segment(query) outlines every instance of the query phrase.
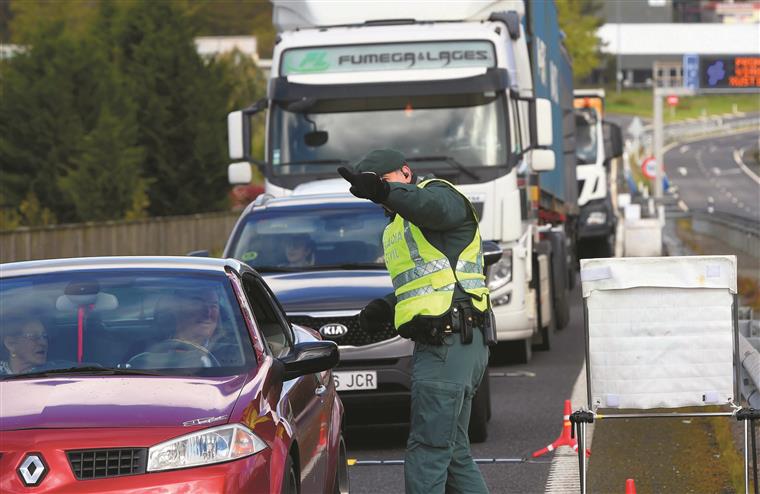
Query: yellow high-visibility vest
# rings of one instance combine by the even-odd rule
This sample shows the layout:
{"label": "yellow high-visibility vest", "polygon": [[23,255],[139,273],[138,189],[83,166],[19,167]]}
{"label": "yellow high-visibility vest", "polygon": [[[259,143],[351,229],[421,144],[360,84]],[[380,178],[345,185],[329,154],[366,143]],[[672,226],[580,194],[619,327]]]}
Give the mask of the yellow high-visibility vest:
{"label": "yellow high-visibility vest", "polygon": [[[461,251],[453,270],[449,260],[444,254],[428,242],[418,227],[398,215],[384,230],[383,241],[385,264],[391,276],[397,301],[395,308],[394,324],[397,329],[417,316],[440,316],[446,313],[451,307],[455,287],[458,281],[461,288],[470,295],[472,305],[479,311],[484,312],[489,308],[489,291],[485,283],[481,238],[477,224],[477,216],[469,200],[460,193],[467,203],[476,223],[475,233],[471,242]],[[433,182],[443,182],[457,190],[453,185],[443,179],[430,179],[417,184],[421,189]]]}

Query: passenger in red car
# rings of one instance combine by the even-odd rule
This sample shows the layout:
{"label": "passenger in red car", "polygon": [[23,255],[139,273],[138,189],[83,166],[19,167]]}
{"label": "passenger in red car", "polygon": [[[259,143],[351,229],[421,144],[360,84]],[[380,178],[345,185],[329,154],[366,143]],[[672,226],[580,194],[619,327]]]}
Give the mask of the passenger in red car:
{"label": "passenger in red car", "polygon": [[26,316],[2,316],[2,351],[8,354],[8,358],[0,361],[0,374],[18,374],[28,372],[34,367],[44,364],[47,360],[48,342],[48,335],[41,321],[37,318]]}

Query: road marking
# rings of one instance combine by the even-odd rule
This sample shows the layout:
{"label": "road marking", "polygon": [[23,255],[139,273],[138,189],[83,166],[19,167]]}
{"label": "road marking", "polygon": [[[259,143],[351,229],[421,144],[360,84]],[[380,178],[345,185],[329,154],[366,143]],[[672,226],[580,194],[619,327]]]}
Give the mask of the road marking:
{"label": "road marking", "polygon": [[760,186],[760,177],[753,172],[743,161],[743,157],[744,149],[738,150],[734,150],[733,155],[734,160],[741,169],[753,180]]}
{"label": "road marking", "polygon": [[707,200],[709,204],[710,203],[714,203],[714,198],[712,196],[708,196]]}
{"label": "road marking", "polygon": [[721,174],[721,169],[717,167],[713,167],[712,170],[715,175],[720,176]]}
{"label": "road marking", "polygon": [[732,197],[731,201],[735,204],[738,203],[738,199],[736,197]]}
{"label": "road marking", "polygon": [[688,171],[687,168],[683,167],[678,167],[678,173],[682,176],[686,176],[688,175]]}
{"label": "road marking", "polygon": [[690,148],[689,145],[683,145],[679,148],[679,152],[682,154],[686,153],[689,149]]}
{"label": "road marking", "polygon": [[744,204],[743,202],[739,202],[737,206],[741,209],[742,208],[744,208]]}
{"label": "road marking", "polygon": [[714,211],[714,207],[709,205],[707,209],[708,213],[712,214]]}
{"label": "road marking", "polygon": [[685,212],[688,212],[689,209],[687,205],[683,200],[679,200],[677,204],[680,209]]}
{"label": "road marking", "polygon": [[[550,469],[545,488],[545,494],[562,494],[572,492],[578,492],[580,483],[578,454],[568,447],[564,447],[555,451],[551,463]],[[587,406],[586,372],[584,363],[574,385],[571,397],[572,410]],[[591,449],[594,427],[594,423],[586,425],[586,449]]]}
{"label": "road marking", "polygon": [[533,372],[527,371],[515,371],[513,372],[489,372],[489,377],[534,377],[537,375]]}

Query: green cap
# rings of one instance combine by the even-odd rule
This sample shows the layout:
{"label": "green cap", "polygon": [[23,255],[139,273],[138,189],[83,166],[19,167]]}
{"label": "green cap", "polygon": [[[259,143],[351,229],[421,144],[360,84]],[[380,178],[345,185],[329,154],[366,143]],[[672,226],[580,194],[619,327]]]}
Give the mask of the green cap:
{"label": "green cap", "polygon": [[390,149],[377,149],[370,152],[354,165],[354,169],[356,173],[373,172],[381,176],[387,173],[400,169],[406,161],[403,154],[398,151]]}

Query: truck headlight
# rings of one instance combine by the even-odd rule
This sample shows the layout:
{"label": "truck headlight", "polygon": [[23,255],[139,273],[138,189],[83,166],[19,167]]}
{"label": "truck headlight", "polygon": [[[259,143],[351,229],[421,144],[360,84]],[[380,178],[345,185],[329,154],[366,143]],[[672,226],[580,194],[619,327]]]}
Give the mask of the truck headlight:
{"label": "truck headlight", "polygon": [[512,251],[509,249],[505,249],[501,259],[487,269],[487,287],[492,291],[496,290],[504,286],[512,280]]}
{"label": "truck headlight", "polygon": [[241,424],[230,424],[199,431],[169,440],[149,448],[147,470],[149,472],[191,467],[207,465],[232,460],[255,454],[266,448],[266,444],[248,428]]}
{"label": "truck headlight", "polygon": [[586,224],[591,225],[601,225],[605,224],[607,217],[607,213],[600,211],[595,211],[590,213],[586,219]]}

